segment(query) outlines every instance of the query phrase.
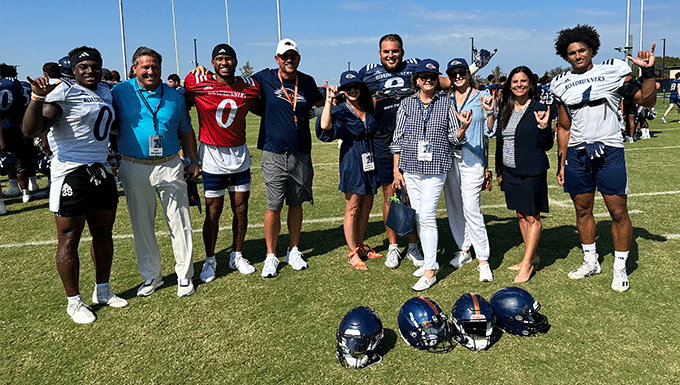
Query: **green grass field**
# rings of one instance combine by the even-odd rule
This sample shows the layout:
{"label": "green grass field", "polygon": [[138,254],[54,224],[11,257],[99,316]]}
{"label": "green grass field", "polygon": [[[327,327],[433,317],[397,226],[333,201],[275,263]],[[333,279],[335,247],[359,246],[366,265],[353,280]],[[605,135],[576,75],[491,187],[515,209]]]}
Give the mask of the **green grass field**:
{"label": "green grass field", "polygon": [[[227,269],[231,231],[231,214],[227,208],[221,219],[217,280],[203,285],[197,277],[205,257],[201,233],[203,217],[192,207],[196,293],[188,298],[177,298],[174,259],[163,215],[159,213],[156,225],[163,261],[164,286],[147,299],[134,296],[142,279],[137,269],[130,223],[122,191],[114,231],[115,255],[111,281],[112,289],[131,302],[123,309],[94,306],[99,320],[89,325],[76,325],[66,313],[66,297],[55,267],[56,235],[54,220],[45,200],[22,204],[19,198],[5,199],[11,215],[0,217],[0,293],[0,330],[4,353],[0,357],[0,384],[177,384],[181,383],[266,384],[680,384],[678,283],[680,279],[679,244],[680,189],[673,182],[680,152],[680,125],[673,110],[666,125],[659,120],[668,105],[658,102],[659,117],[650,122],[652,138],[625,145],[630,184],[629,209],[634,228],[628,267],[632,289],[620,294],[611,289],[613,254],[609,217],[601,198],[596,199],[597,239],[603,274],[572,282],[566,274],[581,264],[582,258],[571,201],[554,180],[556,149],[548,153],[553,167],[549,172],[550,213],[544,216],[539,252],[542,262],[532,281],[521,285],[539,300],[553,327],[548,333],[531,339],[504,335],[489,351],[471,352],[460,346],[445,355],[430,354],[409,347],[400,339],[396,319],[401,304],[414,295],[413,266],[407,260],[396,271],[385,268],[382,259],[368,261],[368,271],[354,271],[347,262],[342,228],[343,196],[338,190],[338,150],[335,143],[327,144],[313,139],[315,205],[306,205],[301,248],[311,268],[299,272],[282,263],[278,277],[264,280],[260,275],[266,251],[262,229],[265,201],[257,140],[258,118],[249,116],[248,139],[254,166],[245,254],[259,271],[249,277]],[[501,191],[495,185],[492,192],[482,192],[482,203],[492,250],[491,261],[495,282],[480,284],[474,263],[455,271],[447,263],[457,249],[452,239],[444,211],[439,213],[439,282],[425,293],[449,313],[455,300],[465,292],[476,292],[488,299],[497,289],[513,284],[515,273],[506,268],[520,261],[524,251],[515,213],[506,209]],[[383,362],[363,370],[343,369],[335,357],[335,331],[345,312],[358,305],[372,306],[384,323]],[[89,304],[94,281],[88,241],[81,241],[81,292]],[[367,233],[367,243],[385,253],[387,246],[379,205],[375,205]],[[288,241],[284,225],[277,250],[282,262]],[[2,176],[0,182],[6,190],[7,178]]]}

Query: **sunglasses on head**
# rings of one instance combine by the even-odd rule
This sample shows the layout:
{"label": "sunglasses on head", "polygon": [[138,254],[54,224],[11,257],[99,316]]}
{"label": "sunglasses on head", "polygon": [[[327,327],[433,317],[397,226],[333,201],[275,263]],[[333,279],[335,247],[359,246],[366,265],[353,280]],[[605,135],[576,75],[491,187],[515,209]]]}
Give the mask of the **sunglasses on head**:
{"label": "sunglasses on head", "polygon": [[420,74],[418,77],[423,80],[427,80],[434,81],[438,80],[439,76],[436,74]]}

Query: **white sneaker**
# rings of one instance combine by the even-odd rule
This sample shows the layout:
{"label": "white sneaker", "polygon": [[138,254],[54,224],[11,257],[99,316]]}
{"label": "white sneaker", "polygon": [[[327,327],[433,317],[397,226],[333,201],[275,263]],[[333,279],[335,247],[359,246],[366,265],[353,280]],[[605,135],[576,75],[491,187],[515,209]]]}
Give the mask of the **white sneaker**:
{"label": "white sneaker", "polygon": [[492,282],[493,280],[493,275],[488,262],[486,263],[480,263],[477,268],[480,274],[479,277],[479,281],[482,282]]}
{"label": "white sneaker", "polygon": [[137,296],[144,297],[151,295],[155,290],[157,288],[164,284],[162,277],[158,277],[150,280],[145,280],[143,284],[138,288],[137,292]]}
{"label": "white sneaker", "polygon": [[426,290],[433,286],[436,283],[437,279],[435,275],[431,280],[426,278],[427,277],[422,276],[412,288],[413,290],[418,292]]}
{"label": "white sneaker", "polygon": [[128,301],[116,295],[112,292],[110,288],[104,290],[98,291],[96,282],[92,296],[92,301],[96,304],[105,304],[112,307],[122,308],[128,305]]}
{"label": "white sneaker", "polygon": [[596,261],[592,263],[588,261],[584,261],[584,262],[579,268],[568,273],[569,278],[574,279],[579,279],[598,274],[601,272],[601,268],[599,262]]}
{"label": "white sneaker", "polygon": [[455,255],[451,260],[449,264],[455,268],[459,268],[468,263],[472,261],[472,258],[470,252],[468,252],[458,251]]}
{"label": "white sneaker", "polygon": [[67,312],[74,322],[81,324],[86,324],[94,322],[96,319],[96,317],[89,306],[82,301],[82,299],[77,300],[69,303],[67,307]]}
{"label": "white sneaker", "polygon": [[30,193],[26,192],[24,193],[22,193],[22,201],[23,203],[27,203],[31,200],[31,196]]}
{"label": "white sneaker", "polygon": [[391,269],[395,269],[399,266],[401,257],[400,252],[398,248],[393,248],[388,250],[385,261],[385,266]]}
{"label": "white sneaker", "polygon": [[4,191],[3,192],[2,194],[4,198],[8,198],[17,197],[22,195],[22,191],[17,187],[13,188],[10,188]]}
{"label": "white sneaker", "polygon": [[284,262],[290,265],[293,269],[298,270],[303,270],[308,268],[308,264],[302,258],[302,254],[296,247],[292,250],[288,250],[286,257]]}
{"label": "white sneaker", "polygon": [[[422,277],[424,274],[425,270],[426,270],[424,266],[421,266],[423,267],[419,267],[415,272],[414,270],[413,276],[418,277]],[[435,267],[435,271],[437,271],[441,268],[440,267],[437,262]]]}
{"label": "white sneaker", "polygon": [[215,257],[211,258],[206,258],[203,265],[201,272],[199,276],[202,282],[206,283],[210,282],[214,280],[216,276],[215,272],[217,263]]}
{"label": "white sneaker", "polygon": [[663,123],[666,124],[667,123],[666,118],[664,115],[662,118]]}
{"label": "white sneaker", "polygon": [[630,287],[628,278],[625,266],[624,268],[620,269],[613,269],[613,279],[611,287],[614,291],[621,292],[627,291]]}
{"label": "white sneaker", "polygon": [[424,264],[424,258],[418,247],[417,246],[413,249],[407,246],[407,250],[406,257],[410,260],[411,260],[415,268],[416,267],[422,267]]}
{"label": "white sneaker", "polygon": [[178,279],[178,290],[177,295],[180,297],[186,297],[192,295],[195,291],[193,283],[191,279]]}
{"label": "white sneaker", "polygon": [[8,210],[4,202],[5,201],[1,202],[0,203],[0,215],[4,215],[8,214]]}
{"label": "white sneaker", "polygon": [[278,273],[277,269],[279,262],[277,258],[273,254],[269,254],[266,258],[263,269],[261,275],[265,278],[270,278],[275,277]]}
{"label": "white sneaker", "polygon": [[236,256],[233,251],[230,256],[229,267],[234,270],[238,270],[241,274],[248,275],[253,273],[257,270],[252,266],[249,261],[241,256]]}

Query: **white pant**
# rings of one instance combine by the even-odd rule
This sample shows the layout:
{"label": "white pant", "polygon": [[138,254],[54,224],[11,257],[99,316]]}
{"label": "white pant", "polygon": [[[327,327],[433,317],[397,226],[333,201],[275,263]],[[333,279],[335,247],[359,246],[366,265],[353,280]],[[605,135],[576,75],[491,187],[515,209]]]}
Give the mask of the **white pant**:
{"label": "white pant", "polygon": [[490,254],[489,242],[483,215],[480,206],[480,200],[484,177],[484,168],[479,159],[467,148],[463,147],[462,152],[453,154],[453,161],[451,169],[448,173],[444,187],[447,214],[452,235],[460,250],[469,250],[471,246],[474,247],[476,257],[481,261],[488,261]]}
{"label": "white pant", "polygon": [[427,175],[415,173],[404,173],[404,178],[408,194],[412,207],[416,212],[416,220],[419,238],[421,243],[424,259],[424,268],[427,270],[438,270],[439,268],[436,258],[438,243],[438,232],[436,218],[437,206],[446,177],[446,174],[434,175]]}
{"label": "white pant", "polygon": [[152,279],[161,276],[161,259],[155,234],[156,196],[160,197],[161,203],[169,229],[174,254],[176,261],[175,270],[178,279],[193,279],[192,230],[190,218],[186,183],[183,176],[184,168],[178,155],[171,159],[161,164],[155,165],[147,165],[133,162],[123,159],[119,169],[119,176],[124,188],[126,200],[131,222],[139,271],[145,280]]}

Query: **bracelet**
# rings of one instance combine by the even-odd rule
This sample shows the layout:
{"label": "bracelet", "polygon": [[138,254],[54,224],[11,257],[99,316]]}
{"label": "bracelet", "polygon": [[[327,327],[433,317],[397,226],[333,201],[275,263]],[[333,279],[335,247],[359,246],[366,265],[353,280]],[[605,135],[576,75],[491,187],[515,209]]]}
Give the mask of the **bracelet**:
{"label": "bracelet", "polygon": [[654,68],[652,67],[641,67],[641,75],[643,79],[648,79],[655,78]]}
{"label": "bracelet", "polygon": [[44,96],[38,95],[32,92],[31,95],[31,99],[37,102],[41,102],[45,101],[46,97],[47,96]]}

